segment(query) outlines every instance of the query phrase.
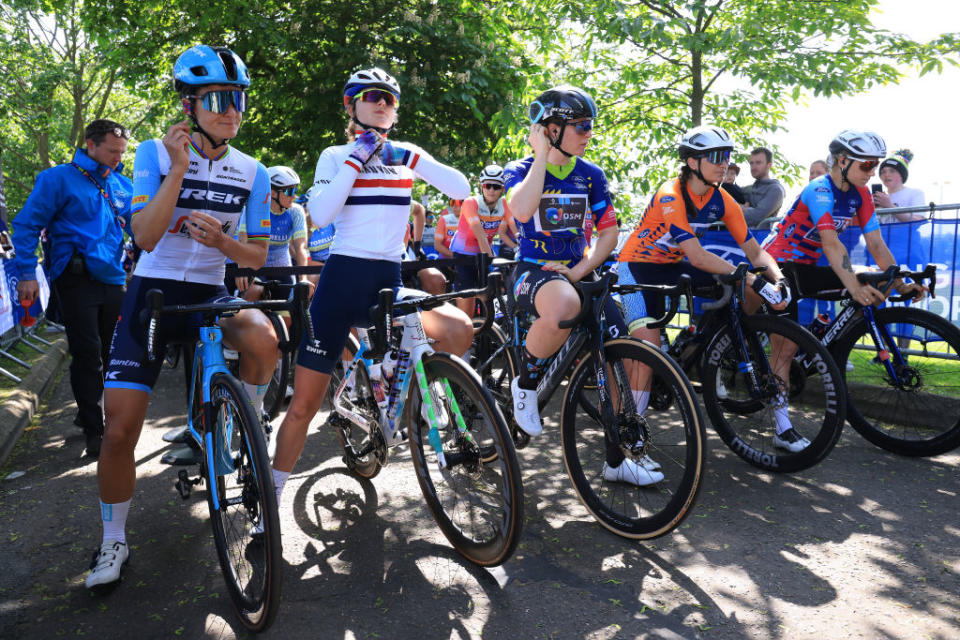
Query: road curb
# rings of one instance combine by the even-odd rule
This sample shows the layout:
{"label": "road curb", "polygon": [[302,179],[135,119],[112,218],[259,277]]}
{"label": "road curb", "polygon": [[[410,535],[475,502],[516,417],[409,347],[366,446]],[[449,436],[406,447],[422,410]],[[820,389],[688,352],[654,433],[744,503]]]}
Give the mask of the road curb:
{"label": "road curb", "polygon": [[41,400],[50,387],[67,354],[67,342],[65,337],[61,337],[50,347],[45,355],[34,364],[19,386],[0,406],[0,465],[5,463],[13,448],[39,408]]}

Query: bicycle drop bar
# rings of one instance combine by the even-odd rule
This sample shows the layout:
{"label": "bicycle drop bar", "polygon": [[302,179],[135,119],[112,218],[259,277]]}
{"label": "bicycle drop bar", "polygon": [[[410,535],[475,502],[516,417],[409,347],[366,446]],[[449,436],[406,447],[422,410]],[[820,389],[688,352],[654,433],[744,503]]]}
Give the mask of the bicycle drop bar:
{"label": "bicycle drop bar", "polygon": [[679,301],[681,296],[687,296],[688,309],[692,310],[692,277],[688,274],[681,274],[676,285],[633,284],[629,285],[616,284],[611,287],[611,291],[621,295],[645,291],[651,291],[659,293],[669,299],[670,303],[665,309],[664,315],[654,322],[646,324],[646,328],[655,329],[661,328],[667,325],[679,311]]}
{"label": "bicycle drop bar", "polygon": [[141,321],[147,324],[147,355],[150,363],[156,360],[155,345],[156,323],[161,315],[180,315],[198,313],[208,317],[235,313],[247,309],[267,309],[277,311],[290,311],[292,319],[300,324],[307,332],[312,341],[313,332],[309,314],[309,284],[301,282],[291,286],[294,292],[292,300],[272,300],[227,302],[221,303],[163,306],[163,290],[152,289],[147,292],[145,299],[145,307],[141,312]]}
{"label": "bicycle drop bar", "polygon": [[581,308],[577,315],[571,319],[562,321],[558,323],[558,329],[565,329],[570,328],[580,325],[593,308],[592,299],[607,296],[612,285],[616,283],[618,276],[613,271],[609,271],[599,278],[599,280],[587,282],[578,282],[573,285],[581,295],[582,303]]}
{"label": "bicycle drop bar", "polygon": [[[935,297],[936,265],[928,264],[923,271],[917,272],[902,270],[897,265],[892,265],[882,272],[864,272],[856,274],[858,281],[880,289],[880,283],[886,283],[881,292],[886,295],[893,286],[893,281],[897,278],[908,278],[920,283],[924,280],[930,280],[929,290],[931,297]],[[912,299],[913,296],[905,295],[900,295],[887,298],[891,302],[899,302]]]}
{"label": "bicycle drop bar", "polygon": [[747,263],[740,263],[735,270],[735,271],[729,274],[714,274],[713,277],[719,283],[723,289],[722,296],[713,302],[702,303],[701,308],[704,310],[714,310],[726,306],[732,296],[733,290],[733,283],[742,282],[748,269]]}
{"label": "bicycle drop bar", "polygon": [[486,286],[481,288],[465,290],[395,302],[393,290],[385,288],[380,290],[378,304],[370,308],[370,316],[373,322],[373,335],[371,341],[371,349],[367,352],[371,358],[379,358],[385,354],[390,343],[393,317],[397,312],[406,313],[418,310],[429,310],[440,306],[446,302],[454,299],[486,296],[485,307],[486,311],[483,325],[476,332],[487,330],[494,320],[493,297],[499,294],[503,276],[498,272],[491,272],[488,277]]}

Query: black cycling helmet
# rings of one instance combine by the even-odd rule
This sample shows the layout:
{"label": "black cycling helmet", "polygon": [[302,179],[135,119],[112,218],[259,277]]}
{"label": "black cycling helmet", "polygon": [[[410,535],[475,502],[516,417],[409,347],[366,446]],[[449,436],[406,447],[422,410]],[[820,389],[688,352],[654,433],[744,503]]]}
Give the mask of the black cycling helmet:
{"label": "black cycling helmet", "polygon": [[[529,108],[529,117],[532,124],[547,124],[551,122],[563,124],[571,120],[587,118],[596,118],[598,114],[598,108],[591,96],[583,89],[569,85],[561,85],[547,90],[540,94],[531,104]],[[560,149],[565,127],[562,127],[560,132],[556,139],[551,141],[552,146],[568,157],[572,155]]]}

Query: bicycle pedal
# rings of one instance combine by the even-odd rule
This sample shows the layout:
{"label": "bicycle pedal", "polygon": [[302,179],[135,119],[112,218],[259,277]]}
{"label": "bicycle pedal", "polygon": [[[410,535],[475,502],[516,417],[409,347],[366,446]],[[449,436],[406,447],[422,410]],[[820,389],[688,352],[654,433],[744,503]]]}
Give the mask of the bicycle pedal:
{"label": "bicycle pedal", "polygon": [[175,487],[183,500],[188,500],[192,491],[192,487],[200,483],[201,481],[200,477],[191,479],[186,470],[181,469],[178,473],[178,479],[175,483]]}

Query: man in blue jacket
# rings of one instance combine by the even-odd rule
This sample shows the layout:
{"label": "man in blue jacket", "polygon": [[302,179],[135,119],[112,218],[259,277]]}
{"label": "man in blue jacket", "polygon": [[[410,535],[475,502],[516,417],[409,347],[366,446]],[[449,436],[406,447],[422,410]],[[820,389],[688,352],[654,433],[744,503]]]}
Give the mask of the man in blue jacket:
{"label": "man in blue jacket", "polygon": [[20,300],[34,302],[39,291],[35,273],[37,263],[36,250],[41,230],[45,228],[51,241],[49,278],[58,297],[72,361],[70,369],[71,385],[78,409],[75,422],[86,434],[86,455],[98,458],[103,431],[103,414],[99,403],[103,392],[103,378],[112,336],[124,294],[125,275],[122,267],[124,231],[129,230],[132,182],[120,174],[129,132],[117,122],[102,119],[91,122],[85,129],[86,149],[78,148],[72,161],[38,173],[33,191],[12,223],[16,265],[21,275],[17,288]]}

